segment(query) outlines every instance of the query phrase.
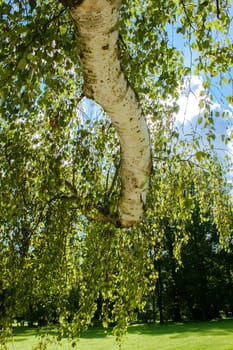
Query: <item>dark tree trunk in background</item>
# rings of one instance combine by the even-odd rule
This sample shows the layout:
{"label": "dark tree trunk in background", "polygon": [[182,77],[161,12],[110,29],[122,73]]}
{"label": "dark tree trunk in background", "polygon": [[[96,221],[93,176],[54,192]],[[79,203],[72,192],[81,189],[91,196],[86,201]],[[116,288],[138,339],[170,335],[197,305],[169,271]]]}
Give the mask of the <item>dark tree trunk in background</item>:
{"label": "dark tree trunk in background", "polygon": [[160,324],[164,324],[163,307],[163,285],[161,269],[161,263],[159,259],[157,263],[158,273],[157,288],[158,306],[159,310]]}

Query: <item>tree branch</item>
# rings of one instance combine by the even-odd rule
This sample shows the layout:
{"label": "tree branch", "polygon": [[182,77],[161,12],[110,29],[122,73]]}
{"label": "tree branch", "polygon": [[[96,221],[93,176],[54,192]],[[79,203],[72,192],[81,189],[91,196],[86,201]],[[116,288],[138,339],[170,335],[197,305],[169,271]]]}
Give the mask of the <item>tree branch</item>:
{"label": "tree branch", "polygon": [[101,105],[111,119],[119,137],[121,148],[121,166],[120,170],[121,188],[121,197],[119,203],[118,212],[119,220],[122,226],[131,226],[140,222],[143,213],[146,196],[149,185],[149,177],[151,170],[151,162],[149,132],[147,126],[139,101],[135,92],[130,85],[122,70],[119,59],[118,40],[119,35],[118,30],[118,23],[119,11],[121,4],[121,0],[85,0],[81,2],[69,2],[71,14],[75,25],[81,64],[84,78],[84,94],[88,97],[93,99]]}

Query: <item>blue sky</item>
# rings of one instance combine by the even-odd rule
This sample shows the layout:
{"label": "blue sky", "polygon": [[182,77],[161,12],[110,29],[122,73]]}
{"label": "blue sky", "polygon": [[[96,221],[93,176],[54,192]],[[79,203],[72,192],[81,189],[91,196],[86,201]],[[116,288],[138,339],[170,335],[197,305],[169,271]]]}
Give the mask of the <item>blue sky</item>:
{"label": "blue sky", "polygon": [[[189,92],[187,95],[187,91],[181,91],[178,103],[180,110],[175,116],[177,125],[183,133],[187,133],[191,130],[196,130],[199,134],[204,134],[203,124],[199,125],[198,120],[199,116],[205,111],[199,107],[200,95],[203,91],[202,84],[204,79],[200,76],[194,75],[194,61],[197,56],[197,53],[190,49],[190,45],[184,39],[183,35],[177,33],[176,31],[178,24],[168,26],[168,30],[169,46],[173,46],[175,47],[184,53],[184,64],[192,69],[187,85],[189,88]],[[222,141],[222,135],[228,136],[233,128],[233,106],[224,98],[228,95],[233,95],[233,84],[219,87],[217,83],[217,77],[211,80],[210,93],[213,97],[212,105],[211,109],[214,121],[215,132],[216,138],[214,144],[215,148],[221,160],[223,158],[225,153],[233,152],[233,141],[230,141],[226,146]],[[85,99],[84,106],[86,113],[90,119],[101,118],[101,108],[92,101]],[[230,39],[233,43],[233,21],[231,22]],[[228,75],[233,79],[233,68],[229,66],[229,71]],[[228,118],[222,116],[224,111],[228,116]],[[215,112],[218,112],[219,117],[215,117]],[[205,97],[208,99],[207,93],[205,93]]]}
{"label": "blue sky", "polygon": [[[198,121],[198,117],[202,114],[203,110],[199,106],[200,94],[203,89],[202,86],[202,78],[194,75],[190,76],[190,84],[191,92],[187,95],[181,93],[178,103],[180,108],[179,112],[175,116],[177,125],[183,133],[188,133],[193,130],[203,135],[203,125],[199,125]],[[229,152],[233,151],[233,142],[228,142],[230,143],[226,146],[222,141],[221,135],[228,135],[233,125],[233,106],[225,103],[221,103],[221,99],[217,97],[213,102],[212,107],[213,116],[216,111],[218,111],[220,115],[219,117],[214,117],[214,121],[216,138],[214,145],[219,154],[221,159],[224,155],[224,150],[229,153]],[[83,102],[83,107],[88,119],[95,120],[103,117],[101,107],[91,100],[85,98]],[[229,118],[222,118],[221,116],[223,111],[228,112]],[[226,90],[224,93],[228,94],[231,92]]]}

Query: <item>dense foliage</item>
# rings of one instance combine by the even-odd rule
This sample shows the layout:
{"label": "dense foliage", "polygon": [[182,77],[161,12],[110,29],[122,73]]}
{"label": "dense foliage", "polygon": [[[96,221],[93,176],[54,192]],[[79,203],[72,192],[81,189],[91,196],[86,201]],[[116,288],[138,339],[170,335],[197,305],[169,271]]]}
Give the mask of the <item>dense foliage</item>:
{"label": "dense foliage", "polygon": [[[147,116],[151,134],[153,170],[145,217],[140,226],[122,230],[102,221],[104,210],[115,212],[119,196],[119,145],[112,125],[104,114],[99,118],[86,114],[82,98],[82,79],[73,28],[68,9],[57,1],[6,1],[0,0],[1,21],[0,66],[1,90],[0,109],[0,325],[8,324],[15,318],[23,318],[41,323],[58,322],[73,333],[88,325],[97,314],[105,326],[112,322],[115,326],[115,334],[120,335],[145,305],[151,307],[149,300],[155,297],[162,319],[197,318],[202,311],[205,319],[214,316],[221,311],[232,312],[231,295],[226,296],[232,286],[232,208],[231,190],[226,179],[226,169],[217,159],[211,141],[215,138],[214,117],[211,111],[214,99],[210,84],[232,84],[231,69],[233,57],[230,30],[232,3],[228,0],[220,2],[204,1],[123,1],[120,22],[120,45],[122,65],[130,82],[139,96],[144,112]],[[185,137],[175,125],[174,114],[177,110],[177,102],[184,83],[190,80],[193,74],[202,76],[203,82],[199,121],[205,128],[208,140],[202,143],[195,133]],[[221,293],[227,298],[212,301],[219,286],[216,276],[222,274]],[[184,43],[181,50],[173,41],[174,36]],[[188,63],[183,54],[183,47],[188,48],[190,55]],[[224,96],[228,102],[232,104],[232,96]],[[195,290],[194,280],[200,288]],[[172,302],[176,302],[176,311]],[[227,251],[220,251],[223,246]]]}

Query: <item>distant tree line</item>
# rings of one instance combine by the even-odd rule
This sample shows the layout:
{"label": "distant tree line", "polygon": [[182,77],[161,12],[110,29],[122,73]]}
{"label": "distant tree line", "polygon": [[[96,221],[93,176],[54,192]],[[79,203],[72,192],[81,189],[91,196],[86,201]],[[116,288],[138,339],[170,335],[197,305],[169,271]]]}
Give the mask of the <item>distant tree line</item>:
{"label": "distant tree line", "polygon": [[172,321],[178,322],[188,320],[209,320],[222,317],[233,317],[233,246],[231,241],[228,251],[220,249],[218,241],[216,228],[211,222],[201,223],[198,216],[197,210],[194,216],[194,222],[189,228],[191,236],[187,244],[183,246],[181,254],[181,262],[179,265],[173,253],[173,247],[175,238],[174,231],[174,227],[167,226],[164,245],[164,251],[158,256],[151,254],[157,275],[155,283],[155,288],[147,298],[146,303],[145,313],[140,315],[145,322],[158,321],[161,323]]}

